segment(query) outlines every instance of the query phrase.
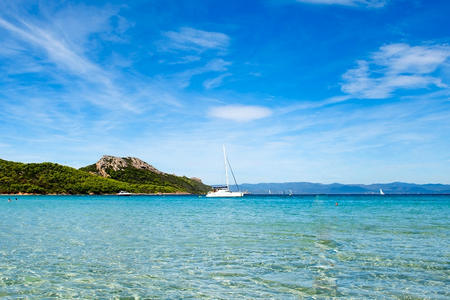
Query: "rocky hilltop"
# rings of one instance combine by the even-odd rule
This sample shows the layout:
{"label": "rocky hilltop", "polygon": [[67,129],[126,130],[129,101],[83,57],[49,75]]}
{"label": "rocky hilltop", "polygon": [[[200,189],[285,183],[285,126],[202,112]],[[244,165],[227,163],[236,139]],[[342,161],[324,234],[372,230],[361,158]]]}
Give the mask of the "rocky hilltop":
{"label": "rocky hilltop", "polygon": [[147,170],[157,174],[165,174],[154,167],[138,158],[132,157],[126,157],[122,158],[108,155],[104,155],[96,164],[97,173],[104,177],[110,177],[108,170],[112,170],[117,171],[122,170],[128,167],[138,169]]}
{"label": "rocky hilltop", "polygon": [[177,191],[199,194],[205,193],[210,190],[210,187],[202,183],[200,179],[196,178],[189,178],[185,176],[178,176],[160,171],[153,166],[138,158],[132,157],[117,157],[108,155],[104,155],[101,159],[94,164],[79,169],[93,174],[123,182],[134,184],[159,186],[160,187],[170,188]]}

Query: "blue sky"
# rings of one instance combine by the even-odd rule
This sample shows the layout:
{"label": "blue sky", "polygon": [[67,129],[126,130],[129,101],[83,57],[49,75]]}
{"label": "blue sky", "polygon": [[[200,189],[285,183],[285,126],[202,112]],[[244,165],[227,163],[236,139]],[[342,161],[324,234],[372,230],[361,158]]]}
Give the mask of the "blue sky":
{"label": "blue sky", "polygon": [[199,177],[209,184],[224,182],[221,146],[226,144],[238,181],[248,183],[297,181],[359,183],[403,181],[421,183],[450,183],[450,1],[392,0],[167,1],[107,1],[0,1],[0,158],[14,161],[35,162],[49,161],[79,167],[96,162],[103,154],[138,157],[169,173]]}

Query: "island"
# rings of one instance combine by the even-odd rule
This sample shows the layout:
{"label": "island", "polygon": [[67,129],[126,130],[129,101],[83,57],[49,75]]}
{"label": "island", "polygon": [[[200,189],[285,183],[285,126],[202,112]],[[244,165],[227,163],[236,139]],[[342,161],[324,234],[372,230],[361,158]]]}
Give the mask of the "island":
{"label": "island", "polygon": [[199,178],[173,175],[161,171],[138,158],[132,157],[118,157],[105,155],[94,164],[78,169],[50,162],[38,163],[26,163],[14,162],[0,159],[0,194],[109,194],[114,194],[124,191],[137,194],[204,194],[211,190],[210,186],[203,184]]}

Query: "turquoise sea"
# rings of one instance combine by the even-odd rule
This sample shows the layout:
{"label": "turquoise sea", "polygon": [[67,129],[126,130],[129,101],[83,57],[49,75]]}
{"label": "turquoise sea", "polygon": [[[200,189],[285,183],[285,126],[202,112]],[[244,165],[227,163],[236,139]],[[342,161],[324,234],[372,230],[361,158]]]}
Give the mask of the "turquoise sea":
{"label": "turquoise sea", "polygon": [[249,196],[239,199],[213,199],[195,196],[19,196],[17,201],[12,197],[0,196],[0,298],[125,298],[176,299],[182,298],[229,299],[237,298],[312,299],[343,298],[450,299],[450,196]]}

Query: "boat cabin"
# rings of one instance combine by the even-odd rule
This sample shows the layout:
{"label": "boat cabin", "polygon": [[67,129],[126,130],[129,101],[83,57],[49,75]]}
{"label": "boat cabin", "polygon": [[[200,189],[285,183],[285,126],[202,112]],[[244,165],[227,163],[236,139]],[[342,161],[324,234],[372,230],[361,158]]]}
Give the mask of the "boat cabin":
{"label": "boat cabin", "polygon": [[220,190],[228,190],[228,187],[225,185],[218,185],[216,186],[212,186],[213,190],[213,192],[216,192]]}

